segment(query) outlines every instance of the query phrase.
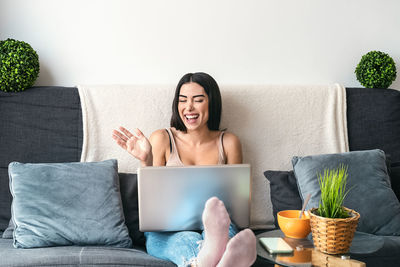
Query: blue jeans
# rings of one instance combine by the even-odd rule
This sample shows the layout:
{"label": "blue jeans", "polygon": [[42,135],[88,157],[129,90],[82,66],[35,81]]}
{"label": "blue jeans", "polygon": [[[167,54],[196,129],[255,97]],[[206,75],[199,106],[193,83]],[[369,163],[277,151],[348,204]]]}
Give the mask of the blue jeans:
{"label": "blue jeans", "polygon": [[[199,232],[191,231],[181,231],[179,232],[145,232],[147,253],[155,257],[162,259],[171,261],[180,267],[187,266],[191,260],[197,257],[199,250],[201,241],[204,240],[204,231],[200,234]],[[231,238],[237,234],[238,230],[236,226],[231,223],[229,230],[229,237]]]}

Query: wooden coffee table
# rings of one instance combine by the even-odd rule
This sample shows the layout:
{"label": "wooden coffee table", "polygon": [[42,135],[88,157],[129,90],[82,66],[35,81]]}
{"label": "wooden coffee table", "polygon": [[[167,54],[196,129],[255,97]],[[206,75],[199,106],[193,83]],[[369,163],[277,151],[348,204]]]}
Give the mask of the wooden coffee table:
{"label": "wooden coffee table", "polygon": [[[323,253],[315,249],[310,239],[297,239],[285,237],[281,230],[272,230],[274,231],[265,232],[257,235],[257,252],[258,256],[272,263],[282,266],[290,267],[295,266],[317,266],[358,267],[364,267],[367,265],[361,261],[353,260],[347,255],[341,255],[335,256]],[[289,254],[269,254],[261,244],[259,241],[259,237],[281,237],[293,248],[294,252]]]}

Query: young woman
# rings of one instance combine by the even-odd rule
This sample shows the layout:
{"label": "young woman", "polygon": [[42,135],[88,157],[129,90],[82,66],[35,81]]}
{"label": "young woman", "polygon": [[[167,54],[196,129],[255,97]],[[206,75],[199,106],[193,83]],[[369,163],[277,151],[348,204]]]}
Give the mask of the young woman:
{"label": "young woman", "polygon": [[[135,129],[134,134],[122,127],[113,131],[113,137],[120,146],[140,161],[142,166],[174,166],[197,165],[232,164],[242,164],[242,154],[240,140],[233,134],[219,130],[222,106],[219,88],[215,80],[209,75],[205,73],[188,73],[182,77],[177,86],[172,107],[171,128],[158,130],[153,133],[148,140],[139,129]],[[170,232],[145,232],[147,253],[156,257],[172,261],[179,266],[250,266],[256,259],[256,239],[251,229],[246,229],[239,232],[231,222],[227,211],[222,201],[214,196],[206,202],[202,217],[204,229],[202,234],[192,231]]]}

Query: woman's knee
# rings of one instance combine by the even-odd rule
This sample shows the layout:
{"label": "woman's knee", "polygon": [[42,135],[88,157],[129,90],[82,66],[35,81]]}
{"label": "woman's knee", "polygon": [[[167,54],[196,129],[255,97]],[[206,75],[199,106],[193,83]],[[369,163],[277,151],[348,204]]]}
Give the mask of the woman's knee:
{"label": "woman's knee", "polygon": [[199,233],[191,231],[183,231],[179,232],[164,232],[150,232],[145,234],[146,238],[146,248],[151,254],[164,253],[172,253],[177,252],[182,253],[185,255],[191,255],[196,256],[198,252],[199,243],[201,243],[202,237]]}

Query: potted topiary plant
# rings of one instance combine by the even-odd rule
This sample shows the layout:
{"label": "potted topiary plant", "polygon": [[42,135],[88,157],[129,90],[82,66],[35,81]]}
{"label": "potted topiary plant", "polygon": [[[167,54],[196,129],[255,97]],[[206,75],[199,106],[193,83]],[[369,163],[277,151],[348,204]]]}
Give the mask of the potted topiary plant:
{"label": "potted topiary plant", "polygon": [[32,86],[37,78],[40,70],[38,55],[34,49],[26,42],[10,39],[0,41],[0,90],[7,92],[15,92],[22,91]]}
{"label": "potted topiary plant", "polygon": [[366,88],[380,88],[385,89],[389,87],[396,78],[396,69],[394,60],[387,54],[383,52],[377,51],[371,51],[366,54],[362,56],[361,60],[357,66],[355,70],[357,80]]}
{"label": "potted topiary plant", "polygon": [[323,174],[319,173],[318,178],[321,192],[321,196],[318,208],[314,208],[310,210],[310,222],[314,246],[319,250],[325,253],[332,254],[338,254],[345,253],[349,250],[360,216],[356,211],[347,208],[343,206],[343,202],[347,194],[346,187],[347,179],[348,175],[347,170],[347,166],[341,165],[336,169],[325,169]]}

